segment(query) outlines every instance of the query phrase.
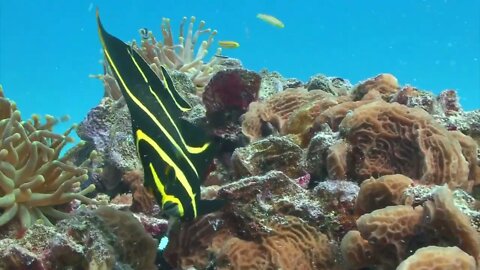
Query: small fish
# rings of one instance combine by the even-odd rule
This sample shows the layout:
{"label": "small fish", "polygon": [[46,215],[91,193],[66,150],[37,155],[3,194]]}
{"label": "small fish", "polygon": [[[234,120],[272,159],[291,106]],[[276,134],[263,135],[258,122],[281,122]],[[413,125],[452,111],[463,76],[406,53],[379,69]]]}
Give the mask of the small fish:
{"label": "small fish", "polygon": [[101,23],[97,9],[97,17],[98,31],[105,58],[118,82],[131,116],[132,127],[137,153],[142,163],[144,171],[144,185],[154,195],[162,209],[170,218],[174,224],[184,220],[191,220],[201,215],[218,210],[225,204],[223,200],[201,200],[200,195],[200,184],[204,179],[218,147],[203,129],[190,123],[182,118],[183,113],[192,109],[191,105],[178,93],[169,74],[163,66],[160,67],[163,77],[163,82],[138,53],[122,41],[106,32]]}
{"label": "small fish", "polygon": [[223,55],[215,54],[214,56],[218,58],[224,59],[228,59],[230,57]]}
{"label": "small fish", "polygon": [[146,28],[141,28],[140,30],[139,28],[139,32],[140,34],[142,39],[148,39],[149,37],[149,30]]}
{"label": "small fish", "polygon": [[273,16],[267,14],[263,14],[259,13],[256,17],[263,21],[272,25],[279,28],[283,28],[285,27],[284,23],[280,21],[280,20]]}
{"label": "small fish", "polygon": [[219,41],[218,43],[220,47],[228,49],[232,49],[240,47],[240,44],[238,42],[232,41]]}

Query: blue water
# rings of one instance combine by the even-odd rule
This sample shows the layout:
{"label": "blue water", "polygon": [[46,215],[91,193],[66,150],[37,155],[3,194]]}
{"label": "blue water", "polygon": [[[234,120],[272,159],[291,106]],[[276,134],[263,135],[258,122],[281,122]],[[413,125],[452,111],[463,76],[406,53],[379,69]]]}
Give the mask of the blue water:
{"label": "blue water", "polygon": [[[242,45],[236,50],[224,50],[225,55],[240,58],[246,68],[258,71],[263,68],[278,71],[286,77],[295,77],[305,80],[317,73],[343,77],[354,83],[384,72],[393,73],[402,84],[409,84],[437,93],[443,89],[452,88],[458,90],[464,109],[471,110],[480,108],[480,0],[421,1],[415,0],[389,1],[380,0],[360,1],[343,0],[329,1],[256,0],[224,1],[219,0],[199,1],[112,1],[51,1],[1,0],[0,5],[0,81],[8,97],[16,101],[25,118],[35,113],[59,116],[67,114],[71,116],[70,122],[60,125],[57,129],[62,130],[72,123],[82,121],[89,109],[98,104],[103,94],[103,86],[99,80],[91,79],[87,75],[102,73],[100,45],[98,40],[95,18],[95,8],[99,8],[103,23],[108,31],[125,41],[139,38],[138,29],[145,26],[160,38],[159,26],[162,17],[172,18],[172,27],[175,31],[182,17],[193,15],[207,22],[207,26],[218,30],[217,40],[235,40]],[[285,29],[278,29],[255,18],[257,13],[273,14],[285,23]]]}

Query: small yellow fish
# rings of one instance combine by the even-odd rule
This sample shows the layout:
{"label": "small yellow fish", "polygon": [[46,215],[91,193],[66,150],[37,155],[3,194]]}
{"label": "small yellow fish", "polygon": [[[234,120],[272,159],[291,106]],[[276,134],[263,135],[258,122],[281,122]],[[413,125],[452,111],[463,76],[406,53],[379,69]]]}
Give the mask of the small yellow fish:
{"label": "small yellow fish", "polygon": [[272,25],[279,28],[283,28],[285,27],[284,23],[280,21],[280,20],[273,16],[267,14],[263,14],[259,13],[258,15],[257,13],[257,18],[258,18],[263,21]]}
{"label": "small yellow fish", "polygon": [[232,49],[240,47],[240,44],[238,42],[232,41],[219,41],[218,43],[220,47],[228,49]]}

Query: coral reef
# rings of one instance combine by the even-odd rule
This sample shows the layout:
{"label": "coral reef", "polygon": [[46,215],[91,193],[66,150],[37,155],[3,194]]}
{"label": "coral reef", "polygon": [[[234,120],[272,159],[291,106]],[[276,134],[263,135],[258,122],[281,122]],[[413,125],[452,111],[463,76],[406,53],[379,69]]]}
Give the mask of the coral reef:
{"label": "coral reef", "polygon": [[434,189],[430,196],[433,200],[427,200],[420,206],[413,207],[409,205],[402,205],[388,206],[363,215],[357,221],[357,230],[349,231],[342,240],[341,248],[343,256],[350,268],[354,269],[364,267],[373,266],[390,269],[394,268],[402,261],[408,257],[409,253],[423,247],[436,246],[456,246],[475,259],[475,265],[479,266],[480,254],[480,235],[473,227],[469,218],[454,205],[451,191],[445,186]]}
{"label": "coral reef", "polygon": [[[234,237],[227,240],[220,248],[218,256],[219,264],[218,269],[307,269],[331,269],[333,262],[332,252],[326,236],[320,233],[313,227],[307,225],[297,218],[291,217],[287,217],[285,221],[268,224],[272,231],[262,238],[259,244],[255,242],[242,240]],[[223,268],[222,265],[228,265],[228,268]]]}
{"label": "coral reef", "polygon": [[129,186],[129,189],[132,193],[133,198],[130,209],[135,212],[151,213],[154,208],[154,196],[145,188],[143,184],[144,178],[143,171],[137,170],[133,170],[135,171],[126,172],[123,176],[122,180]]}
{"label": "coral reef", "polygon": [[52,131],[56,121],[53,117],[47,116],[45,123],[41,123],[38,115],[27,121],[21,121],[21,115],[15,104],[5,97],[2,89],[0,87],[0,132],[1,136],[0,143],[0,207],[2,211],[0,218],[0,227],[18,217],[22,228],[28,228],[38,220],[51,225],[50,219],[60,219],[68,216],[68,212],[61,211],[55,207],[77,200],[86,203],[93,203],[95,201],[85,196],[96,188],[92,184],[81,191],[80,184],[88,179],[86,165],[76,166],[69,161],[69,155],[59,156],[66,143],[71,141],[69,134],[73,127],[62,134],[57,134]]}
{"label": "coral reef", "polygon": [[315,90],[321,90],[331,94],[335,96],[342,96],[348,94],[352,87],[349,81],[342,78],[336,77],[328,77],[322,74],[318,74],[311,77],[307,83],[306,82],[306,87],[308,91]]}
{"label": "coral reef", "polygon": [[54,227],[49,227],[42,224],[33,224],[21,239],[8,238],[0,240],[0,269],[156,269],[155,258],[157,243],[150,235],[146,233],[142,225],[131,214],[108,207],[101,207],[96,210],[80,210],[75,215],[60,222]]}
{"label": "coral reef", "polygon": [[260,71],[261,83],[259,93],[259,99],[264,100],[271,96],[284,90],[284,89],[301,87],[304,84],[300,80],[293,78],[284,78],[280,73],[276,72],[270,72],[264,69]]}
{"label": "coral reef", "polygon": [[[319,74],[312,76],[306,83],[265,70],[258,73],[244,69],[238,60],[215,55],[209,63],[203,63],[216,33],[200,23],[195,31],[193,16],[189,22],[185,17],[180,27],[179,41],[175,43],[169,19],[162,20],[162,41],[157,41],[151,31],[141,29],[142,41],[131,43],[161,78],[160,65],[167,66],[178,91],[193,107],[181,117],[191,123],[204,128],[219,146],[210,172],[203,183],[200,198],[225,200],[223,209],[191,220],[169,224],[150,192],[143,185],[143,172],[135,151],[128,109],[121,96],[119,86],[108,66],[103,76],[105,95],[100,104],[91,110],[76,132],[85,142],[75,154],[60,158],[59,153],[68,140],[68,131],[63,135],[52,134],[53,118],[42,125],[37,117],[23,123],[13,103],[0,97],[0,195],[1,221],[11,221],[0,232],[0,268],[19,269],[23,268],[54,269],[79,267],[93,269],[162,269],[166,264],[175,269],[402,269],[480,268],[480,110],[467,112],[462,109],[457,92],[449,88],[438,95],[409,85],[401,85],[392,74],[382,73],[352,86],[346,79]],[[36,222],[37,212],[65,216],[55,205],[38,204],[36,198],[50,202],[53,198],[62,205],[71,215],[52,226]],[[97,201],[107,206],[81,206],[79,201],[92,202],[84,194],[92,190],[91,184],[96,185]],[[157,249],[157,240],[168,235],[168,246]],[[89,154],[93,149],[97,156],[94,163]],[[202,34],[210,35],[199,45]],[[11,211],[14,202],[19,207]]]}
{"label": "coral reef", "polygon": [[299,265],[303,269],[330,269],[334,264],[333,250],[327,237],[321,233],[318,227],[326,217],[322,214],[320,202],[306,190],[282,173],[275,171],[271,171],[265,175],[250,177],[225,185],[220,189],[218,197],[228,200],[229,204],[226,210],[218,214],[211,214],[191,223],[185,223],[171,238],[171,242],[165,254],[166,258],[174,266],[184,269],[192,266],[202,269],[210,265],[214,265],[219,269],[295,269],[294,265]]}

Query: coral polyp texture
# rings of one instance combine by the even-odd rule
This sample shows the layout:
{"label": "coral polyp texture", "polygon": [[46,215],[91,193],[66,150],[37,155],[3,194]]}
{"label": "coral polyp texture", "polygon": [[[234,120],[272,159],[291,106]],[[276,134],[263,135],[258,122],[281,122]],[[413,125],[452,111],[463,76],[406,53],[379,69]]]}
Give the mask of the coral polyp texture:
{"label": "coral polyp texture", "polygon": [[67,142],[71,140],[68,136],[72,129],[63,134],[56,134],[52,130],[56,120],[52,117],[47,117],[46,122],[42,124],[39,117],[35,116],[27,121],[22,121],[20,114],[14,103],[8,100],[0,89],[0,184],[0,208],[2,212],[0,216],[0,226],[7,224],[12,220],[18,218],[23,228],[27,228],[38,219],[47,224],[51,224],[50,219],[58,219],[68,217],[67,213],[58,210],[54,207],[68,203],[76,199],[88,204],[95,201],[85,196],[96,188],[92,184],[81,191],[80,184],[88,178],[86,169],[71,164],[68,160],[68,156],[60,157],[61,152]]}

